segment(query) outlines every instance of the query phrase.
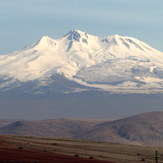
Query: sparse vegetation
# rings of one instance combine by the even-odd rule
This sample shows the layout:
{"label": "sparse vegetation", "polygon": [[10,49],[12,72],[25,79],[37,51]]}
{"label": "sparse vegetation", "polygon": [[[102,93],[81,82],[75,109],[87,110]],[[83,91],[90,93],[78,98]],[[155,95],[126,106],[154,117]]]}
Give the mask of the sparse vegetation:
{"label": "sparse vegetation", "polygon": [[24,148],[20,146],[20,147],[17,148],[20,149],[20,150]]}
{"label": "sparse vegetation", "polygon": [[[90,160],[91,161],[98,159],[96,160],[103,160],[110,161],[116,163],[139,163],[143,162],[152,163],[154,162],[155,148],[153,147],[136,146],[132,145],[116,144],[112,143],[94,142],[81,140],[67,139],[48,138],[42,137],[31,137],[9,136],[0,136],[0,142],[7,143],[12,143],[12,148],[14,148],[18,150],[19,146],[24,148],[19,151],[27,150],[42,151],[43,154],[55,153],[67,155],[77,159],[80,158],[85,158]],[[158,147],[159,163],[163,163],[163,149]],[[29,143],[31,144],[27,144],[27,142]],[[56,144],[58,145],[53,145]]]}
{"label": "sparse vegetation", "polygon": [[[62,119],[47,120],[41,121],[17,121],[10,124],[6,126],[2,122],[3,128],[0,127],[0,133],[5,135],[12,134],[30,136],[54,137],[59,138],[72,138],[98,141],[99,146],[101,143],[101,141],[118,143],[127,144],[141,145],[152,146],[163,146],[163,130],[162,126],[163,122],[163,112],[162,111],[158,112],[152,112],[136,115],[134,116],[113,121],[99,120],[90,121],[88,120],[84,120]],[[49,144],[54,146],[61,145],[56,142],[50,141]],[[0,125],[1,127],[1,122]],[[31,142],[26,142],[29,143]]]}
{"label": "sparse vegetation", "polygon": [[145,161],[145,158],[142,158],[141,161]]}

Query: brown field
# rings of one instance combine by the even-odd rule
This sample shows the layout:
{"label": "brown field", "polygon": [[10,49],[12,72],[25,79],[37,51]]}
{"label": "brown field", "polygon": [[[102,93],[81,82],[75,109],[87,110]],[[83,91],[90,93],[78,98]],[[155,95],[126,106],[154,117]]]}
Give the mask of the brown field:
{"label": "brown field", "polygon": [[24,163],[60,163],[96,163],[108,163],[110,162],[96,160],[90,159],[92,158],[87,159],[69,156],[68,156],[61,154],[47,152],[43,151],[45,152],[35,150],[33,151],[34,150],[13,149],[5,148],[1,148],[0,151],[1,155],[0,158],[0,162],[9,163],[15,163],[19,162]]}
{"label": "brown field", "polygon": [[[100,142],[93,142],[81,140],[67,139],[46,138],[40,137],[36,137],[4,136],[0,136],[0,162],[3,163],[74,163],[114,163],[140,163],[138,162],[153,163],[154,161],[154,156],[155,148],[149,147],[144,147],[128,145],[117,144]],[[163,163],[163,149],[158,149],[159,153],[159,163]]]}

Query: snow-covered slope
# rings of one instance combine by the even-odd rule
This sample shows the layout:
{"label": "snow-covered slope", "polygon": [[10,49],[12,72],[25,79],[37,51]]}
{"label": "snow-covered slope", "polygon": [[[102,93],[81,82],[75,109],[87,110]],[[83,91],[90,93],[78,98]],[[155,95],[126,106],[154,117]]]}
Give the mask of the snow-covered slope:
{"label": "snow-covered slope", "polygon": [[0,88],[3,92],[18,88],[27,83],[35,81],[34,87],[38,87],[37,92],[41,86],[47,86],[53,83],[57,87],[55,84],[55,76],[62,76],[62,83],[63,79],[68,80],[72,83],[77,82],[75,89],[83,87],[82,85],[90,87],[94,87],[113,92],[128,92],[132,93],[139,92],[145,93],[158,92],[162,92],[163,82],[163,53],[136,39],[131,37],[127,37],[116,35],[105,37],[99,37],[88,34],[88,33],[77,30],[72,30],[63,37],[59,39],[53,39],[46,36],[42,37],[38,42],[22,50],[6,55],[0,55]]}

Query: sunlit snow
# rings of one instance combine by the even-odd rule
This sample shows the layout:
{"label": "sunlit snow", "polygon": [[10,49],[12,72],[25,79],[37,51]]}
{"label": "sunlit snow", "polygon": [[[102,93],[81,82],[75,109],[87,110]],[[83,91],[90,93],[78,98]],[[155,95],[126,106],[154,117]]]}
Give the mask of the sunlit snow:
{"label": "sunlit snow", "polygon": [[161,92],[163,85],[163,53],[136,39],[131,37],[115,35],[106,37],[102,37],[94,36],[78,30],[72,30],[63,37],[59,39],[53,39],[47,36],[42,37],[38,42],[22,50],[14,52],[11,54],[0,56],[0,88],[9,87],[7,86],[17,87],[20,83],[24,83],[28,81],[37,80],[41,81],[41,83],[45,85],[51,81],[47,80],[53,75],[58,74],[65,77],[70,80],[81,84],[82,85],[94,87],[113,92],[141,92],[145,91],[150,92],[156,91]]}

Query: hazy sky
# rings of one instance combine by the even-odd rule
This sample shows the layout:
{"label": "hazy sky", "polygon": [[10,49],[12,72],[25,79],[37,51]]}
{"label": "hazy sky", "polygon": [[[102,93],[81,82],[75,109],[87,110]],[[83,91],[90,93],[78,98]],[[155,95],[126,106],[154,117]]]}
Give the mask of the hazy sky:
{"label": "hazy sky", "polygon": [[71,29],[79,29],[87,32],[94,35],[103,36],[111,35],[115,34],[124,35],[135,37],[162,51],[163,51],[163,0],[0,0],[0,54],[8,53],[15,50],[22,49],[27,45],[29,45],[38,40],[42,35],[47,35],[53,38],[61,37]]}

